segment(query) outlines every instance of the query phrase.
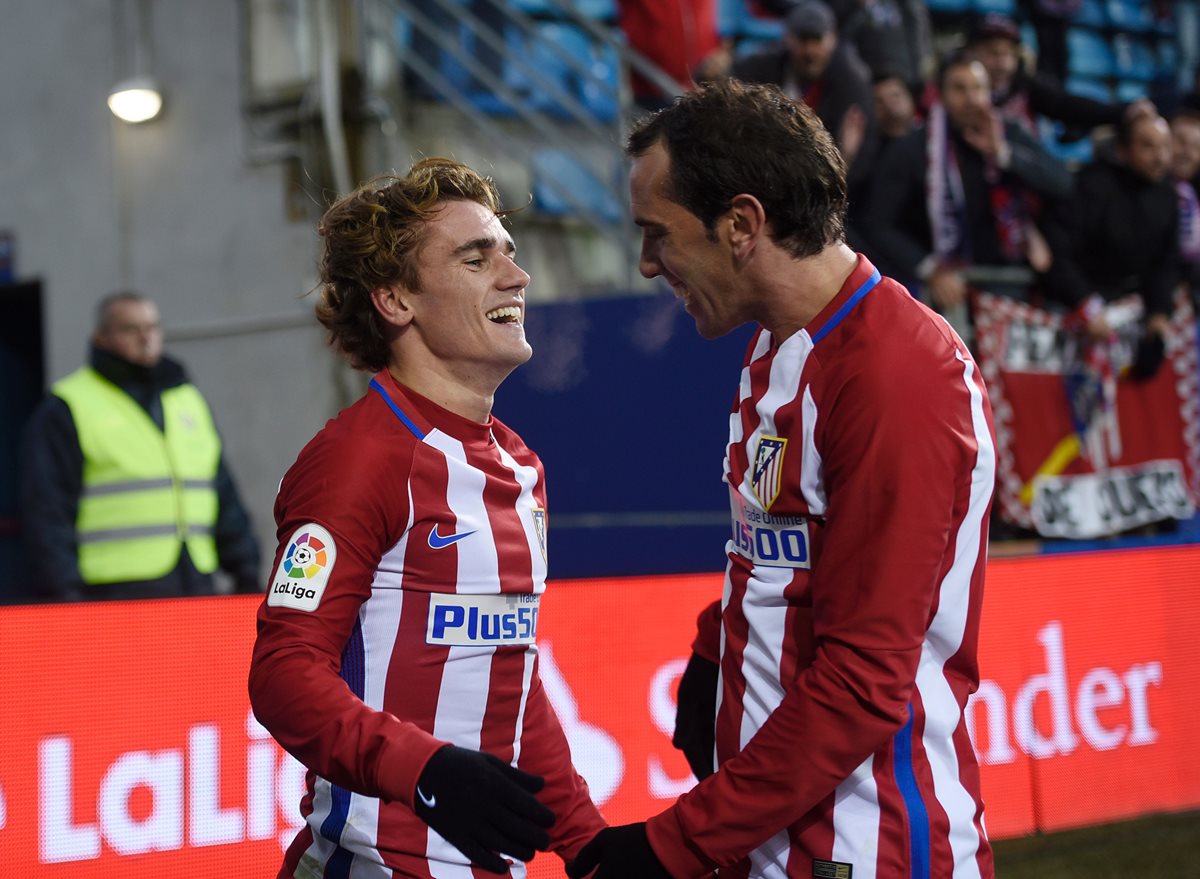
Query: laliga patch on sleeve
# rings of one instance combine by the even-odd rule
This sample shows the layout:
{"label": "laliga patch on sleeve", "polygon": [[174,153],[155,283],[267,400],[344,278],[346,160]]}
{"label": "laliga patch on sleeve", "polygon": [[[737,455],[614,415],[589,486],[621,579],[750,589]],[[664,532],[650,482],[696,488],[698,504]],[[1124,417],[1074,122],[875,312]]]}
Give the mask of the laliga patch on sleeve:
{"label": "laliga patch on sleeve", "polygon": [[280,606],[308,612],[314,611],[318,607],[336,559],[336,547],[330,533],[320,525],[308,523],[295,530],[288,543],[280,563],[273,576],[267,600],[268,606]]}

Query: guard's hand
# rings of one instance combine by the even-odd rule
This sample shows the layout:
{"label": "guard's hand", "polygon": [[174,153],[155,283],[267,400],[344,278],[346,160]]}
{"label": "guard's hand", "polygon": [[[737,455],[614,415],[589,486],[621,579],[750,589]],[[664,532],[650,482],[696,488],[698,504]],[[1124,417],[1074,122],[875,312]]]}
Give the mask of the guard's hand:
{"label": "guard's hand", "polygon": [[693,653],[686,667],[678,688],[676,717],[672,745],[683,752],[691,769],[699,781],[714,773],[715,718],[718,677],[718,665]]}
{"label": "guard's hand", "polygon": [[671,879],[670,875],[656,856],[648,841],[644,822],[602,829],[580,852],[576,858],[565,866],[569,879],[583,879],[591,874],[591,879]]}
{"label": "guard's hand", "polygon": [[415,800],[415,813],[476,865],[491,872],[505,874],[510,867],[501,855],[509,855],[522,861],[532,860],[536,850],[546,850],[551,842],[545,828],[553,826],[555,815],[532,795],[544,787],[544,779],[516,769],[493,755],[449,745],[438,750],[430,759],[418,781]]}

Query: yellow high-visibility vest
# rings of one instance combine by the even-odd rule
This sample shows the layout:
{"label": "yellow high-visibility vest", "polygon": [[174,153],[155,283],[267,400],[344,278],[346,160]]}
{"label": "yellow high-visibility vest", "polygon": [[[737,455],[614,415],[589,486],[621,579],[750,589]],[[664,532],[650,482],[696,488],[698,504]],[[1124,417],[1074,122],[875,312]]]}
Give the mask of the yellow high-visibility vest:
{"label": "yellow high-visibility vest", "polygon": [[87,584],[152,580],[166,575],[176,567],[185,543],[191,560],[201,573],[212,573],[218,563],[214,531],[219,507],[215,481],[222,447],[206,402],[194,385],[184,384],[162,392],[164,427],[161,431],[148,414],[131,396],[87,366],[53,384],[52,391],[70,407],[83,455],[83,485],[76,522],[79,571]]}

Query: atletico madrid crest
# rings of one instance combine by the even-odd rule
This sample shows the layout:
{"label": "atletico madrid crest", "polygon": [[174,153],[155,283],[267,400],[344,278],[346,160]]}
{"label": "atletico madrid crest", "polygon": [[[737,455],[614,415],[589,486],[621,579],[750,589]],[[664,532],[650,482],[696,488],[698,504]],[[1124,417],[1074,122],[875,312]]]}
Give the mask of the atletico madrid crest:
{"label": "atletico madrid crest", "polygon": [[769,509],[780,493],[782,478],[782,465],[787,442],[786,437],[760,436],[753,463],[751,488],[765,511]]}
{"label": "atletico madrid crest", "polygon": [[537,535],[544,561],[547,561],[546,534],[546,519],[545,510],[541,508],[534,508],[532,512],[535,531]]}

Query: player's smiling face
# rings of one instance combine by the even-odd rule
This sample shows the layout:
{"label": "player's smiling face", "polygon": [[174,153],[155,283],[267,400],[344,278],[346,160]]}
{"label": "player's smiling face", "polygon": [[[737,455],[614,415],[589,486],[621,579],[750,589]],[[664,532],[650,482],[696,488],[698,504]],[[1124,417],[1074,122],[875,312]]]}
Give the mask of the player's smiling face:
{"label": "player's smiling face", "polygon": [[497,378],[496,384],[531,357],[532,350],[524,335],[525,288],[531,278],[515,262],[515,245],[498,217],[485,207],[473,201],[449,201],[442,205],[429,223],[429,234],[419,254],[420,290],[411,298],[414,315],[410,329],[419,334],[424,346],[434,358],[450,368],[474,375],[484,373]]}
{"label": "player's smiling face", "polygon": [[697,216],[666,196],[670,166],[669,154],[660,143],[633,160],[630,177],[631,204],[634,221],[643,230],[639,269],[646,278],[664,277],[696,322],[698,332],[706,338],[717,338],[749,319],[737,312],[736,301],[728,283],[728,272],[731,260],[727,245],[708,230]]}

